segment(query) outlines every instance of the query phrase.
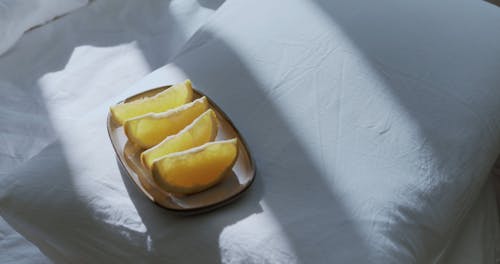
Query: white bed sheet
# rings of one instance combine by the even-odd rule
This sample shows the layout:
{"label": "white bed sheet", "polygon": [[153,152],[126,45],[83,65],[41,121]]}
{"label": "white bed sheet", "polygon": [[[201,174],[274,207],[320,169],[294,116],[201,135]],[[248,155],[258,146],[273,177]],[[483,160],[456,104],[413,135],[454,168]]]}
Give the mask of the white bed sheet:
{"label": "white bed sheet", "polygon": [[14,45],[24,32],[34,27],[45,23],[57,17],[68,13],[88,4],[88,0],[64,0],[60,1],[56,0],[0,0],[0,55],[5,52]]}
{"label": "white bed sheet", "polygon": [[483,189],[480,196],[475,203],[475,204],[459,226],[456,233],[452,235],[445,248],[439,255],[436,260],[435,264],[458,264],[481,263],[499,263],[500,235],[498,212],[494,184],[494,177],[493,175]]}
{"label": "white bed sheet", "polygon": [[[337,31],[322,35],[327,18],[319,16],[312,5],[292,0],[286,14],[273,14],[280,5],[277,1],[252,2],[232,1],[225,4],[173,61],[172,65],[162,68],[129,89],[129,85],[166,62],[213,12],[205,2],[174,1],[170,3],[171,14],[164,14],[161,2],[99,2],[27,34],[7,56],[0,57],[0,99],[2,147],[0,151],[0,214],[16,231],[8,230],[15,243],[0,242],[1,258],[15,261],[27,253],[26,264],[41,261],[38,249],[55,263],[171,262],[176,263],[206,262],[249,263],[340,262],[357,258],[365,263],[403,263],[424,263],[439,255],[449,240],[455,241],[450,248],[468,248],[441,258],[444,264],[449,259],[481,259],[483,263],[493,263],[494,254],[490,247],[496,240],[486,232],[497,225],[496,209],[492,204],[492,189],[487,189],[473,206],[496,154],[493,137],[480,129],[467,131],[476,144],[463,146],[467,156],[478,155],[461,174],[448,166],[453,162],[430,159],[438,154],[428,153],[431,172],[452,172],[461,177],[450,187],[432,183],[444,189],[430,191],[430,195],[446,194],[429,214],[429,203],[413,203],[411,214],[420,220],[405,228],[428,228],[429,232],[392,244],[396,232],[413,235],[397,226],[411,220],[391,223],[385,214],[400,211],[391,204],[370,212],[375,206],[369,200],[360,205],[355,199],[382,199],[391,192],[360,194],[366,183],[345,181],[363,179],[366,167],[395,174],[415,172],[407,162],[416,151],[401,154],[402,167],[397,167],[389,155],[395,151],[387,148],[412,137],[406,133],[392,134],[406,124],[418,130],[418,121],[395,115],[392,127],[362,119],[365,129],[389,138],[376,147],[362,140],[373,140],[372,134],[357,134],[335,152],[344,157],[334,158],[331,151],[338,142],[338,120],[328,120],[328,111],[336,112],[336,105],[327,103],[333,95],[317,84],[338,83],[344,78],[351,78],[352,86],[363,84],[375,90],[388,87],[369,69],[373,69],[351,44],[343,43],[341,57],[336,56],[331,41],[342,35]],[[235,203],[212,213],[189,218],[174,216],[149,202],[119,173],[104,126],[108,105],[149,86],[182,79],[186,73],[200,89],[211,95],[227,112],[248,140],[258,164],[258,179],[248,194]],[[379,67],[403,87],[427,87],[438,83],[467,90],[463,76],[451,84],[433,75],[434,71],[425,72],[419,63],[404,65],[397,71],[390,67],[402,62],[382,56]],[[485,52],[478,52],[470,65],[486,68],[469,76],[467,85],[482,84],[487,88],[498,83],[490,71],[495,58],[485,59]],[[482,3],[469,5],[467,10],[484,13],[483,20],[473,23],[471,27],[496,18]],[[496,114],[496,104],[465,92],[472,97],[465,101],[485,103],[486,109],[479,109],[480,113]],[[310,23],[300,39],[289,39],[287,27],[302,33],[296,21],[297,17]],[[388,178],[368,179],[370,190],[389,190],[373,181],[392,186]],[[371,148],[365,153],[351,153],[346,147],[357,142]],[[387,239],[380,239],[378,223],[388,224]],[[417,49],[432,62],[432,52],[417,45],[408,47]],[[376,104],[382,94],[375,94],[368,106],[384,108]],[[317,71],[313,64],[325,62],[328,72]],[[308,47],[311,35],[316,33],[318,46]],[[459,121],[462,116],[445,111],[440,117],[453,117]],[[422,247],[408,253],[408,241]],[[370,154],[376,153],[385,160],[370,160]],[[454,74],[463,69],[455,65],[447,74]],[[466,119],[479,127],[485,126],[481,121]],[[467,219],[462,229],[456,217]],[[450,152],[445,152],[452,160],[461,158]],[[463,61],[464,57],[453,58],[452,54],[445,59]],[[352,165],[361,156],[366,163]],[[37,249],[21,238],[16,232],[36,245]],[[382,55],[375,45],[371,54]],[[460,148],[452,138],[450,148]],[[471,243],[479,243],[485,247],[472,248]],[[492,39],[486,37],[482,44],[489,45]],[[389,98],[384,103],[393,104],[398,101]],[[317,112],[326,120],[318,123]],[[268,21],[271,16],[276,17],[273,24]],[[471,207],[474,214],[465,217]],[[460,51],[465,45],[451,48]],[[265,24],[268,32],[261,36]],[[416,144],[423,139],[415,135]],[[433,109],[446,110],[431,104]],[[113,12],[117,17],[105,17]],[[352,75],[333,75],[344,72]],[[452,133],[460,141],[462,136]],[[412,79],[413,73],[421,78]],[[396,114],[402,110],[395,106]]]}
{"label": "white bed sheet", "polygon": [[[0,56],[0,149],[0,181],[4,180],[15,171],[39,157],[55,156],[53,162],[46,163],[47,167],[58,167],[54,163],[67,164],[61,149],[60,134],[67,134],[59,124],[54,123],[58,115],[52,107],[59,105],[65,109],[60,113],[67,118],[78,120],[98,106],[103,110],[110,104],[102,102],[120,93],[152,70],[165,64],[224,1],[220,0],[132,1],[109,0],[105,1],[94,1],[88,6],[26,33],[12,50]],[[50,228],[46,230],[22,226],[22,221],[36,221],[32,214],[26,219],[19,215],[9,219],[16,225],[14,229],[2,218],[8,211],[8,191],[4,190],[0,204],[0,263],[80,263],[89,258],[100,263],[112,263],[118,259],[127,260],[126,256],[114,259],[113,252],[104,250],[104,254],[110,254],[105,259],[102,252],[93,256],[91,252],[84,250],[77,255],[65,250],[64,243],[73,236],[77,242],[81,237],[62,231],[60,235],[68,237],[62,240],[55,235],[51,240]],[[112,152],[102,123],[96,122],[97,131],[85,133],[95,136],[94,152],[107,159],[107,164],[98,167],[107,187],[99,191],[103,196],[114,197],[115,201],[107,204],[119,211],[123,204],[127,208],[123,213],[131,212],[139,219],[119,176]],[[50,209],[42,214],[48,217],[42,220],[57,226],[62,221],[71,226],[87,222],[98,229],[101,224],[101,218],[93,219],[96,212],[83,211],[84,217],[80,220],[65,217],[67,209],[54,214]],[[52,171],[66,180],[48,183],[66,189],[69,166]],[[121,234],[120,238],[132,247],[138,243],[146,243],[145,236],[134,239]],[[147,254],[145,247],[139,247],[137,257]],[[52,80],[58,78],[58,84],[44,85],[45,80]],[[46,153],[54,144],[59,146],[55,153]],[[79,107],[68,112],[67,106],[72,104]],[[113,179],[107,178],[106,171],[113,173]],[[128,223],[133,226],[144,226],[138,223]],[[63,193],[60,199],[68,200]],[[119,197],[110,193],[120,192]],[[73,241],[71,248],[78,248]],[[92,245],[92,238],[86,244]],[[71,206],[70,210],[80,210]],[[94,230],[89,235],[99,231]]]}

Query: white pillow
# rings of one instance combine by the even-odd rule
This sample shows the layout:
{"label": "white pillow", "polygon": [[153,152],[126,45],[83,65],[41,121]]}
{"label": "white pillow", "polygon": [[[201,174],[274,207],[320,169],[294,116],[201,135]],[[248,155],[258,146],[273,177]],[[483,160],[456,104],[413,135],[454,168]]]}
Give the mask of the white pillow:
{"label": "white pillow", "polygon": [[22,35],[26,31],[33,27],[47,22],[56,17],[72,11],[87,4],[89,0],[0,0],[0,55],[10,49]]}
{"label": "white pillow", "polygon": [[[225,228],[219,237],[222,259],[228,263],[278,263],[276,259],[289,263],[299,262],[316,263],[431,263],[456,231],[477,197],[500,149],[500,94],[498,72],[500,57],[500,34],[491,34],[500,22],[497,9],[486,3],[470,2],[453,5],[431,1],[400,2],[391,0],[377,1],[295,1],[263,0],[259,1],[230,1],[220,8],[217,14],[172,62],[182,69],[192,81],[224,109],[246,137],[257,162],[259,179],[265,187],[263,213]],[[274,219],[278,224],[273,226],[266,219]],[[290,255],[297,259],[284,261]]]}

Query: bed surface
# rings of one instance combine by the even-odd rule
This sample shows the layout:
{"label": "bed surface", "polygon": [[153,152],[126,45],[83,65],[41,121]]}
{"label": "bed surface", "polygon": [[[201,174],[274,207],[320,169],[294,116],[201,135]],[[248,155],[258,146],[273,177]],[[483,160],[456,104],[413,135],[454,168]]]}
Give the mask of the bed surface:
{"label": "bed surface", "polygon": [[[27,33],[12,50],[0,56],[0,239],[0,263],[140,263],[197,263],[322,263],[326,262],[399,263],[495,263],[498,234],[498,220],[494,191],[488,177],[499,150],[500,111],[497,73],[500,50],[500,33],[494,25],[500,23],[499,8],[486,2],[459,1],[456,6],[426,1],[401,6],[394,0],[362,5],[356,1],[290,1],[285,12],[279,12],[282,1],[192,1],[93,1],[90,5]],[[105,129],[108,106],[141,91],[190,77],[197,88],[208,95],[225,111],[247,140],[257,164],[257,180],[244,197],[216,211],[193,217],[180,217],[160,208],[145,198],[119,169]],[[398,7],[398,15],[386,11]],[[407,31],[423,34],[411,36]]]}

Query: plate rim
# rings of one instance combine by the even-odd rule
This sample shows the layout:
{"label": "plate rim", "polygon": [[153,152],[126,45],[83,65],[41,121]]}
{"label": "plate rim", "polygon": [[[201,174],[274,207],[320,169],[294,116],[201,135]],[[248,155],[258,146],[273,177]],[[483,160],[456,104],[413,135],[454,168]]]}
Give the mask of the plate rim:
{"label": "plate rim", "polygon": [[[152,195],[148,193],[144,187],[137,185],[140,184],[140,180],[138,184],[128,170],[131,169],[126,165],[118,153],[117,147],[111,135],[111,125],[112,119],[110,110],[108,112],[106,122],[108,137],[115,153],[116,158],[128,176],[129,180],[131,180],[136,188],[152,202],[156,205],[169,211],[179,213],[193,213],[197,212],[202,213],[211,211],[223,206],[229,204],[244,194],[248,190],[255,180],[257,172],[257,167],[250,149],[243,136],[228,116],[212,99],[202,92],[194,88],[192,88],[195,93],[206,97],[211,107],[214,107],[230,125],[234,129],[238,136],[238,139],[245,148],[248,155],[248,159],[253,172],[250,179],[241,190],[217,202],[210,204],[192,208],[181,209],[168,207],[157,202]],[[166,90],[174,85],[165,85],[146,90],[130,96],[114,104],[115,105],[121,104],[134,97],[139,97],[140,95],[155,91],[156,90]]]}

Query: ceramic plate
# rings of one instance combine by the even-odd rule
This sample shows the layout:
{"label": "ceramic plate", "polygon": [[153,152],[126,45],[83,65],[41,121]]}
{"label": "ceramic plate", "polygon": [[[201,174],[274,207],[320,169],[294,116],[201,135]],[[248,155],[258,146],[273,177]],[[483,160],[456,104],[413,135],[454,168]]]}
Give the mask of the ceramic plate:
{"label": "ceramic plate", "polygon": [[[218,132],[216,140],[222,140],[236,137],[238,140],[239,155],[231,171],[228,172],[220,183],[204,191],[195,194],[185,195],[170,193],[163,190],[154,182],[150,171],[143,167],[140,161],[140,155],[142,150],[127,140],[123,127],[114,121],[108,113],[107,126],[109,136],[119,161],[127,174],[144,194],[152,201],[165,208],[170,210],[184,212],[204,211],[213,209],[232,201],[245,191],[252,184],[255,177],[255,167],[248,148],[244,140],[234,125],[224,112],[207,96],[197,91],[193,89],[194,94],[193,99],[206,96],[209,102],[210,106],[216,113],[219,123]],[[129,102],[142,98],[152,96],[170,87],[171,86],[165,86],[146,91],[128,98],[120,103]]]}

